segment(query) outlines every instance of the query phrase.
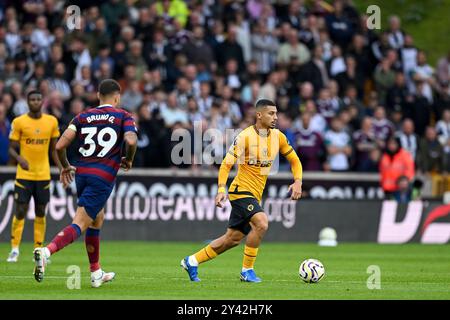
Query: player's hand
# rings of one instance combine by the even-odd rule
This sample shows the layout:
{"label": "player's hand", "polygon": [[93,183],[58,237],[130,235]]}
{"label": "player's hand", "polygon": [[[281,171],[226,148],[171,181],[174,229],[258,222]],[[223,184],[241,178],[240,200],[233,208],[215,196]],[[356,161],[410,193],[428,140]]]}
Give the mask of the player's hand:
{"label": "player's hand", "polygon": [[293,200],[297,200],[301,198],[302,190],[302,183],[300,180],[296,180],[294,183],[289,186],[288,191],[289,192],[291,192],[291,199]]}
{"label": "player's hand", "polygon": [[121,161],[120,167],[125,171],[127,171],[131,169],[132,167],[132,161],[129,161],[125,158],[127,157],[123,157],[122,156]]}
{"label": "player's hand", "polygon": [[63,185],[64,188],[67,188],[72,182],[74,178],[74,173],[75,175],[76,168],[72,166],[67,166],[69,167],[63,168],[61,169],[60,176],[60,181]]}
{"label": "player's hand", "polygon": [[22,169],[27,171],[29,170],[29,166],[28,161],[24,158],[20,156],[17,159],[17,160],[19,164]]}
{"label": "player's hand", "polygon": [[218,207],[223,208],[224,205],[223,202],[224,201],[226,200],[226,194],[221,192],[217,194],[215,200],[215,205]]}

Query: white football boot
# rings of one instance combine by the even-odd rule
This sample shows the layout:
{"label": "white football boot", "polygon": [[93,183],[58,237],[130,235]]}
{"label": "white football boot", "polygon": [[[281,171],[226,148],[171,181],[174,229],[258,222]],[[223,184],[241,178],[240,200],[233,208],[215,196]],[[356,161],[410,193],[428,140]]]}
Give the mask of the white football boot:
{"label": "white football boot", "polygon": [[93,272],[91,272],[91,285],[93,288],[97,288],[103,285],[103,283],[111,282],[115,277],[115,273],[113,272],[105,272],[101,269],[100,269]]}
{"label": "white football boot", "polygon": [[45,268],[47,264],[47,260],[50,255],[49,251],[47,248],[43,247],[44,248],[35,248],[33,254],[35,263],[34,274],[35,280],[39,282],[42,282],[44,278]]}
{"label": "white football boot", "polygon": [[18,261],[19,253],[20,255],[19,250],[18,248],[14,248],[14,250],[13,248],[9,254],[8,258],[5,260],[8,262],[16,262]]}

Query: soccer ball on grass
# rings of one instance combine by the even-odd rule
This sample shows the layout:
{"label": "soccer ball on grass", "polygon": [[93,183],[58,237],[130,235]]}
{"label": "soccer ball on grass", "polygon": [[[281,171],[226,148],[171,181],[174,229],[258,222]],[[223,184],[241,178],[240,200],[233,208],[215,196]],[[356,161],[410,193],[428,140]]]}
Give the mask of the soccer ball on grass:
{"label": "soccer ball on grass", "polygon": [[313,259],[308,259],[303,261],[300,265],[299,270],[299,275],[301,279],[305,282],[310,283],[316,283],[320,281],[324,276],[325,274],[325,270],[323,265],[319,260]]}

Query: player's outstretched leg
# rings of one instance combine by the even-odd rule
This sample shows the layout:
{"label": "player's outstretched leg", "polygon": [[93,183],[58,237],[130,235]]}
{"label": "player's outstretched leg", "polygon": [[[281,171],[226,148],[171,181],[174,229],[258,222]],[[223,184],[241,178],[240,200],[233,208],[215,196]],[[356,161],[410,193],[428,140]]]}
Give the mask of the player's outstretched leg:
{"label": "player's outstretched leg", "polygon": [[258,249],[263,237],[266,232],[268,228],[268,220],[266,214],[263,212],[259,212],[252,216],[250,223],[252,229],[247,237],[246,244],[244,250],[243,265],[240,276],[241,281],[248,282],[253,282],[257,283],[262,281],[260,278],[256,276],[254,269],[254,264],[256,260]]}
{"label": "player's outstretched leg", "polygon": [[72,224],[64,228],[61,232],[60,231],[47,247],[39,248],[34,249],[34,257],[35,263],[34,276],[37,281],[40,282],[44,279],[45,268],[47,263],[47,259],[52,255],[73,242],[81,235],[82,231],[79,225],[75,224]]}
{"label": "player's outstretched leg", "polygon": [[35,248],[34,253],[35,264],[34,273],[35,279],[39,282],[43,281],[46,266],[48,258],[53,254],[59,251],[65,247],[72,243],[92,224],[93,220],[94,219],[90,218],[83,207],[79,207],[73,220],[72,224],[66,227],[56,235],[53,239],[50,244],[45,247],[41,248]]}
{"label": "player's outstretched leg", "polygon": [[212,245],[208,245],[203,248],[195,254],[188,256],[181,260],[181,265],[187,272],[191,281],[198,282],[201,280],[198,277],[198,264],[214,259],[218,255],[211,246]]}
{"label": "player's outstretched leg", "polygon": [[228,229],[226,233],[222,236],[214,240],[208,245],[200,250],[196,253],[192,255],[188,256],[181,260],[181,265],[187,272],[191,281],[198,282],[201,280],[198,277],[198,268],[199,264],[206,262],[213,259],[222,253],[228,250],[233,247],[237,246],[240,242],[245,236],[242,232],[232,229]]}

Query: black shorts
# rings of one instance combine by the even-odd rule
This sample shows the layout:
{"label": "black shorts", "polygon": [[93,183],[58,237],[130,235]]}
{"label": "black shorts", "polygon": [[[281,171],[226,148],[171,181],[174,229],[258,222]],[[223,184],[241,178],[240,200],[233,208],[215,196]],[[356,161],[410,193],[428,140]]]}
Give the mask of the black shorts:
{"label": "black shorts", "polygon": [[230,201],[232,208],[229,220],[228,227],[232,229],[235,229],[240,231],[246,235],[251,231],[250,220],[253,215],[259,212],[264,212],[256,198],[250,197]]}
{"label": "black shorts", "polygon": [[29,203],[32,195],[36,205],[45,205],[49,202],[50,196],[50,180],[40,181],[25,180],[21,179],[16,179],[15,184],[14,196],[15,200],[19,203]]}

